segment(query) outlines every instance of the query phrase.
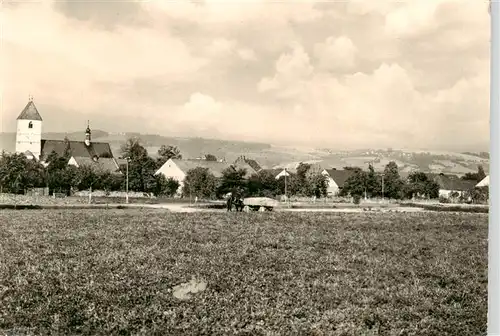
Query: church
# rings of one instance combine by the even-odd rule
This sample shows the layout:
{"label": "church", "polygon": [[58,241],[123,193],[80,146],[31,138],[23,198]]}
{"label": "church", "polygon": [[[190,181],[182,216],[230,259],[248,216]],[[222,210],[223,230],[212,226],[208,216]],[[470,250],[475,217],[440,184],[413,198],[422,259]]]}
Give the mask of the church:
{"label": "church", "polygon": [[83,141],[65,140],[51,140],[42,138],[42,128],[43,120],[34,103],[31,96],[28,103],[17,118],[16,147],[16,153],[21,153],[27,156],[28,158],[37,160],[46,165],[47,158],[51,153],[55,152],[58,156],[62,156],[69,151],[71,157],[68,164],[79,166],[79,162],[85,164],[90,164],[98,165],[107,170],[114,172],[119,172],[119,163],[114,157],[109,143],[92,141],[90,126],[88,125],[85,131]]}

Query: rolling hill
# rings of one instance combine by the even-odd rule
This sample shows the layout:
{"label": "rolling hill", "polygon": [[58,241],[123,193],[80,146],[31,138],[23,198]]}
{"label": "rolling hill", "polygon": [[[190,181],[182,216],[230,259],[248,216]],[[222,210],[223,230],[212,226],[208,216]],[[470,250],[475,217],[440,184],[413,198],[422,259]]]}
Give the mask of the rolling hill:
{"label": "rolling hill", "polygon": [[[352,151],[335,151],[325,148],[305,148],[289,146],[277,146],[265,143],[229,141],[213,139],[168,137],[152,134],[126,133],[110,133],[95,129],[92,134],[94,141],[109,142],[115,156],[120,156],[120,147],[129,137],[139,137],[151,156],[155,156],[160,145],[173,145],[178,147],[185,158],[195,158],[205,154],[212,154],[219,158],[224,158],[230,162],[242,155],[257,160],[263,167],[286,167],[293,168],[300,162],[319,163],[325,167],[341,168],[345,166],[357,166],[366,168],[369,162],[373,164],[376,170],[382,170],[389,161],[395,161],[403,172],[418,170],[429,172],[440,172],[458,174],[477,171],[477,166],[481,164],[487,173],[489,169],[489,154],[484,152],[478,153],[465,152],[461,153],[439,151],[384,149],[368,149]],[[0,133],[0,149],[12,153],[15,149],[15,133]],[[43,137],[47,139],[62,139],[66,136],[71,140],[83,140],[83,135],[80,131],[71,133],[45,133]]]}

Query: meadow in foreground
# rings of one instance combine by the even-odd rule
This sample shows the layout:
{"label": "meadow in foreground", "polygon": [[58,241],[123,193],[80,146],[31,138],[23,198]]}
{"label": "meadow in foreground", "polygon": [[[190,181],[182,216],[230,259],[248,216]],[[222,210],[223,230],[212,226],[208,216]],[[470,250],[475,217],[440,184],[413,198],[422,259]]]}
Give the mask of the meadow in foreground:
{"label": "meadow in foreground", "polygon": [[[480,335],[486,332],[487,292],[487,216],[479,214],[427,213],[322,214],[318,213],[170,213],[148,210],[31,210],[19,211],[0,211],[0,331],[21,330],[39,334],[250,335]],[[207,288],[184,301],[173,297],[171,288],[193,277],[206,281]]]}

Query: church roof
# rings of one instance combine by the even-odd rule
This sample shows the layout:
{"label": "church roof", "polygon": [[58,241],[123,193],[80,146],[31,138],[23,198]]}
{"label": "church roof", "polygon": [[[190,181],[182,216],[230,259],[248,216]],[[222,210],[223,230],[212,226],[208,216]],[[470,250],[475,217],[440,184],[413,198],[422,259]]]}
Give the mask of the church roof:
{"label": "church roof", "polygon": [[41,160],[45,160],[52,151],[56,152],[58,156],[63,156],[66,149],[67,143],[69,144],[69,149],[71,156],[76,157],[86,157],[91,158],[95,156],[101,157],[106,156],[113,157],[113,155],[109,143],[99,142],[91,142],[89,147],[86,146],[84,141],[70,141],[66,142],[65,140],[47,140],[43,139],[41,142]]}
{"label": "church roof", "polygon": [[107,171],[113,173],[120,173],[119,168],[119,166],[117,162],[114,158],[100,158],[96,161],[89,157],[83,157],[73,156],[73,158],[79,167],[83,165],[84,165],[95,168],[99,168],[102,170]]}
{"label": "church roof", "polygon": [[18,117],[17,120],[35,120],[42,121],[42,119],[35,105],[32,100],[30,100]]}

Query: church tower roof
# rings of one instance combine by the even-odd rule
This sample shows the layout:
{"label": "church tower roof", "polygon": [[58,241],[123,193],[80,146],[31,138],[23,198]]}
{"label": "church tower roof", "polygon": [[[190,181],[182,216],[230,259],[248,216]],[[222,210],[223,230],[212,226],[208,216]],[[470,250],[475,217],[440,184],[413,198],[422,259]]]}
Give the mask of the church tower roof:
{"label": "church tower roof", "polygon": [[42,121],[42,119],[33,101],[33,97],[30,97],[29,101],[18,117],[17,120],[35,120]]}

